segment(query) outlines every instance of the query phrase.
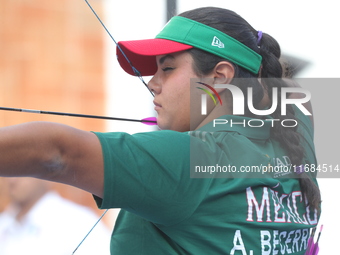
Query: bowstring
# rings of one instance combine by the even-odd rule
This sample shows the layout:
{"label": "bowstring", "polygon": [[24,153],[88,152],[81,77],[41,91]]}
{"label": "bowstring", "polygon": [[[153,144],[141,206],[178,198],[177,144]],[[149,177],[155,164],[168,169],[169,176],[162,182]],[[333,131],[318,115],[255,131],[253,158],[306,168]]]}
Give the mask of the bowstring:
{"label": "bowstring", "polygon": [[[93,13],[100,23],[110,37],[113,41],[128,63],[131,67],[134,73],[142,82],[151,94],[153,97],[154,95],[152,91],[151,91],[146,83],[143,78],[140,72],[134,67],[129,59],[114,38],[107,28],[91,5],[87,0],[84,0]],[[75,254],[75,253],[85,240],[104,216],[107,212],[108,210],[107,208],[104,212],[90,230],[85,236],[75,249],[72,254],[72,255]]]}
{"label": "bowstring", "polygon": [[140,72],[134,67],[129,59],[125,53],[114,38],[107,28],[91,5],[88,1],[89,0],[84,0],[93,13],[101,24],[102,26],[113,41],[128,63],[131,67],[134,73],[142,82],[154,98],[154,95],[152,91],[151,91],[146,83],[143,78]]}
{"label": "bowstring", "polygon": [[101,220],[108,211],[110,209],[106,209],[104,212],[93,226],[85,236],[75,249],[72,253],[72,255],[75,254],[75,253],[85,240],[93,230],[96,226]]}

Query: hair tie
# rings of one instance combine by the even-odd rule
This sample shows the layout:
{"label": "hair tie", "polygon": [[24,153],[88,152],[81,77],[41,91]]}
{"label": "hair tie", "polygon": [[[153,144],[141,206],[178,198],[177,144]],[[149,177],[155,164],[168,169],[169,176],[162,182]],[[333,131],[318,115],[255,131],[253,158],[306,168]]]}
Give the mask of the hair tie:
{"label": "hair tie", "polygon": [[260,47],[260,44],[262,37],[263,34],[262,31],[258,31],[258,35],[257,33],[258,37],[257,42],[257,46]]}

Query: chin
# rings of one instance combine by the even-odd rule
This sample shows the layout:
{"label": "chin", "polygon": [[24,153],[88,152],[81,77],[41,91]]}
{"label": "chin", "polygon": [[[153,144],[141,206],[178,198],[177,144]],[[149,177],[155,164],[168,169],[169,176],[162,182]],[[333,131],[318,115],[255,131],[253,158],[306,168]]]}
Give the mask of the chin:
{"label": "chin", "polygon": [[175,123],[172,121],[162,118],[158,115],[157,120],[157,124],[159,128],[159,129],[164,130],[170,130],[179,132],[183,132],[190,131],[190,124],[188,125],[185,124],[187,123]]}
{"label": "chin", "polygon": [[163,121],[165,120],[161,120],[163,119],[159,117],[159,116],[158,114],[157,121],[157,125],[160,130],[169,130],[169,129],[168,125]]}
{"label": "chin", "polygon": [[169,130],[177,131],[179,130],[174,129],[173,125],[172,125],[169,123],[167,123],[163,121],[162,120],[157,118],[157,124],[159,129],[164,130]]}

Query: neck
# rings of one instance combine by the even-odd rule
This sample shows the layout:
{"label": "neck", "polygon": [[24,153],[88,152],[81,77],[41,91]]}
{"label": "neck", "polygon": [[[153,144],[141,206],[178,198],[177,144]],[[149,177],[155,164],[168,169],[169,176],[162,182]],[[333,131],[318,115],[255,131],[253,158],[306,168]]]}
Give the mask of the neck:
{"label": "neck", "polygon": [[195,130],[196,130],[213,121],[213,120],[218,118],[224,115],[231,115],[232,113],[231,111],[227,111],[222,107],[224,106],[217,106],[219,107],[215,107],[203,121],[199,124]]}
{"label": "neck", "polygon": [[207,116],[203,120],[195,129],[196,130],[207,124],[215,119],[219,118],[224,115],[232,115],[232,107],[231,102],[232,102],[230,94],[228,94],[224,92],[223,91],[220,95],[222,99],[223,105],[220,105],[219,103],[215,106],[214,106]]}

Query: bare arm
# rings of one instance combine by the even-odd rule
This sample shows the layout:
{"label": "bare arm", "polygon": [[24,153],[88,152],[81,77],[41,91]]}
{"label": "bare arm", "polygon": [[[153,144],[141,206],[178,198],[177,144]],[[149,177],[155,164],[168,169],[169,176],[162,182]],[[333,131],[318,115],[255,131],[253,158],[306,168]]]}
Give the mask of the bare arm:
{"label": "bare arm", "polygon": [[103,190],[103,162],[101,146],[98,139],[93,133],[79,130],[65,125],[46,122],[33,122],[7,127],[0,129],[0,176],[29,176],[38,178],[68,184],[80,188],[102,198]]}

